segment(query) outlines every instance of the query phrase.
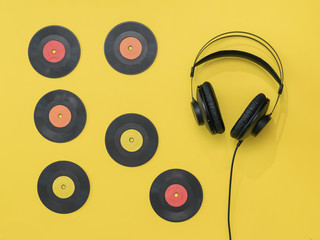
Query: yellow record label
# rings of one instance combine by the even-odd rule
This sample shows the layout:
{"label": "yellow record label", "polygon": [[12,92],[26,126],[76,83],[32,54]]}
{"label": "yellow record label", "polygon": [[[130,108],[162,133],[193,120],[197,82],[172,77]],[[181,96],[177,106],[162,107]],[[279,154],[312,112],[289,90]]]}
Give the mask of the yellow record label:
{"label": "yellow record label", "polygon": [[57,178],[56,178],[54,182],[53,183],[52,188],[55,195],[60,198],[63,199],[70,197],[74,193],[75,187],[74,183],[72,179],[66,176],[61,176]]}
{"label": "yellow record label", "polygon": [[141,147],[143,143],[143,138],[139,131],[138,131],[134,129],[127,129],[121,136],[120,141],[121,145],[126,151],[130,152],[134,152],[138,151]]}

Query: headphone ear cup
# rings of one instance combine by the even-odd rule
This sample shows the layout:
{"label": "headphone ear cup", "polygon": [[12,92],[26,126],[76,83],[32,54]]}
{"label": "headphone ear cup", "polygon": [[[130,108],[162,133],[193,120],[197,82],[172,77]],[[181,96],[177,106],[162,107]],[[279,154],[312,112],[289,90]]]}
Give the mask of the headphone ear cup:
{"label": "headphone ear cup", "polygon": [[208,111],[212,121],[211,123],[212,127],[215,131],[215,132],[220,134],[224,132],[225,130],[224,122],[223,122],[218,102],[212,86],[209,82],[204,82],[202,85],[202,89],[203,95],[207,108]]}
{"label": "headphone ear cup", "polygon": [[253,99],[243,113],[235,124],[231,131],[231,136],[239,140],[242,140],[248,136],[252,131],[255,126],[266,113],[269,105],[269,100],[264,94],[260,93]]}
{"label": "headphone ear cup", "polygon": [[204,124],[204,119],[202,114],[201,109],[198,102],[193,98],[191,103],[191,107],[194,117],[196,121],[199,126]]}

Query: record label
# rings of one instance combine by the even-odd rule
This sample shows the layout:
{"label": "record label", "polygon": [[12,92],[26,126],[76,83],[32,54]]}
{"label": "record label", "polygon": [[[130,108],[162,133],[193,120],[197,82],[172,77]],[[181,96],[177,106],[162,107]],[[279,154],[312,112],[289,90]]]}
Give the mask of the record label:
{"label": "record label", "polygon": [[124,39],[123,39],[120,44],[120,52],[121,54],[124,58],[132,60],[138,58],[140,55],[142,51],[142,45],[140,41],[136,38],[132,37],[128,37]]}
{"label": "record label", "polygon": [[105,51],[105,56],[109,64],[116,70],[121,73],[130,75],[135,74],[141,73],[150,67],[154,61],[157,54],[157,42],[155,37],[151,30],[143,24],[136,22],[124,22],[114,27],[109,33],[106,38],[104,47]]}
{"label": "record label", "polygon": [[46,43],[43,49],[43,55],[46,60],[53,63],[59,62],[64,58],[65,54],[65,49],[64,45],[61,42],[53,40]]}
{"label": "record label", "polygon": [[188,194],[187,191],[182,185],[178,184],[172,184],[166,189],[165,193],[165,197],[166,201],[170,206],[175,207],[179,207],[183,205],[184,205],[188,198]]}
{"label": "record label", "polygon": [[75,189],[75,185],[72,179],[66,176],[60,176],[55,179],[52,186],[52,189],[55,195],[59,198],[63,199],[68,198],[74,194]]}
{"label": "record label", "polygon": [[86,121],[86,110],[84,105],[80,99],[74,94],[70,92],[63,90],[56,90],[46,94],[40,99],[35,108],[34,115],[34,119],[36,127],[41,135],[47,139],[51,141],[61,143],[70,141],[77,137],[82,131],[85,125]]}
{"label": "record label", "polygon": [[201,207],[203,196],[202,188],[199,182],[195,176],[188,172],[184,170],[178,169],[172,169],[166,171],[162,173],[156,178],[152,184],[150,191],[150,199],[151,205],[155,212],[162,218],[169,221],[174,222],[181,222],[189,219],[195,215]]}
{"label": "record label", "polygon": [[138,114],[125,114],[115,119],[109,126],[106,132],[105,138],[105,142],[106,148],[110,156],[118,163],[122,165],[131,167],[138,166],[144,164],[150,160],[154,155],[157,149],[158,145],[158,135],[155,127],[150,120],[143,116]]}
{"label": "record label", "polygon": [[90,185],[89,180],[85,172],[81,167],[74,163],[67,161],[58,161],[47,166],[42,172],[38,180],[38,184],[37,188],[39,197],[42,203],[49,209],[54,212],[59,213],[70,213],[75,211],[82,207],[85,203],[89,195],[90,189]]}
{"label": "record label", "polygon": [[29,45],[28,53],[30,62],[34,69],[40,74],[46,77],[51,78],[57,78],[62,77],[68,74],[77,66],[80,56],[80,46],[78,41],[75,35],[71,31],[66,28],[59,26],[48,26],[38,31],[32,38]]}

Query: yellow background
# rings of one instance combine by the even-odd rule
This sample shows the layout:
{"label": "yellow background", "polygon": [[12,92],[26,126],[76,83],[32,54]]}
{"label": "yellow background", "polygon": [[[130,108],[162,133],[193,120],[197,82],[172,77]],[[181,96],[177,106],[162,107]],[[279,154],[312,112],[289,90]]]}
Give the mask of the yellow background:
{"label": "yellow background", "polygon": [[[239,149],[235,165],[232,206],[232,231],[234,240],[311,240],[320,240],[320,224],[319,123],[320,119],[319,104],[320,4],[317,0],[265,1],[248,0],[216,1],[176,1],[172,0],[152,1],[61,0],[51,1],[30,0],[24,1],[0,0],[0,57],[1,75],[0,86],[1,132],[0,217],[0,240],[113,239],[162,240],[227,239],[227,226],[226,221],[228,180],[231,158],[236,142],[229,134],[231,128],[244,109],[257,93],[264,92],[274,104],[276,88],[268,74],[252,64],[242,61],[217,61],[211,69],[208,64],[198,76],[197,85],[201,83],[199,79],[211,81],[217,94],[227,131],[223,135],[213,136],[203,127],[197,127],[190,109],[189,70],[196,54],[201,46],[214,35],[231,30],[243,30],[253,32],[267,39],[277,50],[283,62],[285,71],[285,90],[271,122],[257,138],[249,137]],[[104,143],[105,132],[109,124],[120,115],[131,112],[141,114],[149,118],[157,128],[159,136],[159,146],[156,154],[148,163],[140,167],[130,168],[119,165],[107,154]],[[181,223],[173,223],[163,220],[153,211],[149,201],[149,189],[154,179],[162,172],[172,168],[182,168],[194,174],[202,184],[204,197],[201,209],[192,219]],[[138,21],[148,26],[156,36],[158,44],[158,53],[154,64],[142,74],[131,76],[121,74],[111,68],[105,58],[103,48],[105,37],[114,26],[128,20]],[[61,144],[50,142],[39,134],[33,122],[34,107],[43,94],[56,89],[65,89],[73,92],[81,98],[87,109],[87,123],[82,133],[73,141]],[[89,176],[91,188],[88,200],[81,209],[71,214],[57,214],[47,209],[41,202],[37,193],[37,181],[42,170],[49,164],[59,160],[73,161],[82,167]],[[52,24],[65,26],[77,36],[81,47],[81,57],[78,65],[72,73],[60,79],[49,79],[38,74],[29,63],[27,51],[30,39],[41,28]]]}

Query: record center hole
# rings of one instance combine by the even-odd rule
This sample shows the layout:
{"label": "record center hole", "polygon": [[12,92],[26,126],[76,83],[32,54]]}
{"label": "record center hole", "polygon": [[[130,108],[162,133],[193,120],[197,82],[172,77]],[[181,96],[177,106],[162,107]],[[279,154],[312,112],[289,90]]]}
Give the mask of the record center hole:
{"label": "record center hole", "polygon": [[58,117],[59,118],[61,119],[63,116],[62,114],[59,114]]}
{"label": "record center hole", "polygon": [[132,137],[130,137],[129,140],[129,142],[133,143],[134,142],[134,138]]}
{"label": "record center hole", "polygon": [[129,45],[131,46],[128,46],[128,49],[129,51],[133,50],[133,46]]}
{"label": "record center hole", "polygon": [[174,195],[175,198],[178,198],[179,196],[178,192],[177,194],[176,192]]}
{"label": "record center hole", "polygon": [[54,48],[51,52],[53,53],[51,54],[55,54],[56,52],[56,50]]}
{"label": "record center hole", "polygon": [[64,185],[61,185],[61,189],[64,189],[62,190],[66,189],[66,185],[62,184]]}

